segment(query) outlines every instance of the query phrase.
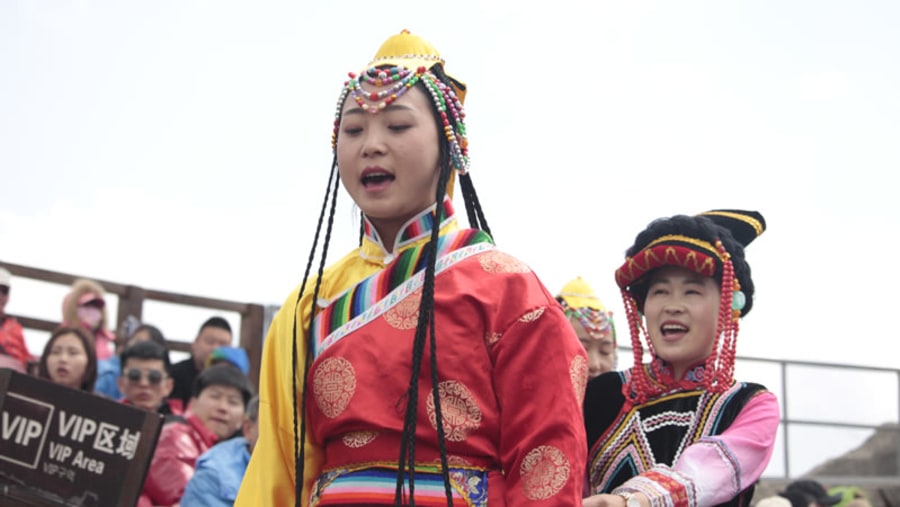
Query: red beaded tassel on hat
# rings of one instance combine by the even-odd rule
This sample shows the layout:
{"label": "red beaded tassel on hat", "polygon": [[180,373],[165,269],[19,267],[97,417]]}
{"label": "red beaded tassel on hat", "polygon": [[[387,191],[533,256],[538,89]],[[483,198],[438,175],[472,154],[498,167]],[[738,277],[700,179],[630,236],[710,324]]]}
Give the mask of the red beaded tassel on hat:
{"label": "red beaded tassel on hat", "polygon": [[[658,392],[658,388],[654,388],[654,384],[648,376],[643,363],[643,344],[641,336],[647,334],[645,329],[634,298],[625,288],[621,291],[631,336],[632,348],[634,363],[631,382],[623,385],[623,396],[637,405],[644,402]],[[652,342],[648,339],[648,344],[652,358],[653,352]],[[651,362],[651,368],[655,362]]]}
{"label": "red beaded tassel on hat", "polygon": [[721,241],[717,241],[716,246],[722,259],[722,280],[720,290],[720,302],[718,314],[716,333],[711,353],[705,361],[705,372],[704,385],[708,391],[719,393],[723,392],[729,388],[733,382],[734,368],[736,353],[736,339],[740,310],[733,310],[734,292],[740,290],[740,284],[734,276],[734,269],[729,254],[725,249]]}

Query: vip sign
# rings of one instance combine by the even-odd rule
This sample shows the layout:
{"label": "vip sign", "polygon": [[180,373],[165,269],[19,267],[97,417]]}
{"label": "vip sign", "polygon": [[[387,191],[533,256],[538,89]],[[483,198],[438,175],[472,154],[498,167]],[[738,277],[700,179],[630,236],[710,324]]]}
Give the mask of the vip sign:
{"label": "vip sign", "polygon": [[137,503],[162,423],[161,415],[0,367],[0,490],[0,507],[22,507],[38,505],[77,505],[81,507],[119,507]]}
{"label": "vip sign", "polygon": [[54,411],[54,405],[14,393],[8,393],[2,411],[2,440],[0,440],[0,459],[33,469],[37,467],[46,441]]}

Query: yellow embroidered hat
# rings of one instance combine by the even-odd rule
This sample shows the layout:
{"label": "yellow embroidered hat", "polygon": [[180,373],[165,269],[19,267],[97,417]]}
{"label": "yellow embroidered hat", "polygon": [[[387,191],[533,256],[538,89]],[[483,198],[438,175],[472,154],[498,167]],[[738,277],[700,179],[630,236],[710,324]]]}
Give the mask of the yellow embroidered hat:
{"label": "yellow embroidered hat", "polygon": [[[440,54],[434,46],[422,38],[404,29],[399,33],[388,38],[381,46],[368,66],[373,67],[385,65],[399,66],[414,71],[420,67],[430,69],[436,65],[440,65],[446,74],[445,63]],[[465,84],[457,80],[449,74],[447,76],[451,81],[452,86],[460,102],[464,102],[466,90]]]}
{"label": "yellow embroidered hat", "polygon": [[571,308],[589,308],[602,311],[607,311],[598,298],[590,285],[579,276],[564,285],[557,298],[564,300],[567,306]]}
{"label": "yellow embroidered hat", "polygon": [[[339,98],[331,141],[333,151],[336,151],[343,104],[350,97],[366,112],[376,114],[399,98],[422,79],[428,83],[425,88],[442,120],[447,152],[450,159],[451,168],[445,194],[452,199],[456,176],[455,172],[467,173],[469,165],[468,145],[464,120],[463,102],[466,91],[466,85],[446,73],[443,59],[435,47],[422,38],[404,30],[384,41],[373,58],[359,74],[350,73]],[[362,84],[371,85],[367,90]]]}

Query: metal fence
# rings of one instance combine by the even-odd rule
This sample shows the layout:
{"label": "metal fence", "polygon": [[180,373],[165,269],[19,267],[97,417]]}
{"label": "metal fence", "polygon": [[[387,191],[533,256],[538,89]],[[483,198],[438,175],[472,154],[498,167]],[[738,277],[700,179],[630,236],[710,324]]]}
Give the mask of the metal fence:
{"label": "metal fence", "polygon": [[[789,480],[802,476],[813,476],[827,483],[880,484],[900,484],[900,369],[794,360],[738,356],[736,366],[736,379],[763,384],[778,397],[781,410],[781,420],[772,459],[764,474],[764,479]],[[842,467],[824,465],[857,449],[878,434],[886,434],[893,438],[879,439],[881,455],[891,455],[889,463],[882,459],[849,467],[838,475],[828,471]],[[631,364],[631,347],[621,346],[619,366],[625,369]]]}

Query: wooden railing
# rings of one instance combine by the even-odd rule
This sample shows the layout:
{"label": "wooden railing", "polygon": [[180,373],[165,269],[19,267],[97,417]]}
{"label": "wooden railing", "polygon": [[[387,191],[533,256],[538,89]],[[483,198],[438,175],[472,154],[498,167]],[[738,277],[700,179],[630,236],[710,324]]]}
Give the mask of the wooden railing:
{"label": "wooden railing", "polygon": [[[5,268],[18,277],[63,285],[71,285],[76,279],[87,278],[100,283],[108,293],[115,294],[118,298],[118,303],[114,329],[120,330],[129,315],[142,320],[144,302],[148,300],[186,306],[211,309],[238,313],[241,317],[239,345],[247,351],[250,361],[249,375],[254,386],[258,386],[259,372],[265,323],[264,305],[195,296],[139,287],[95,278],[90,276],[76,275],[0,261],[0,266]],[[13,315],[25,328],[50,332],[59,325],[59,321],[54,321],[22,315]],[[169,350],[190,352],[191,341],[168,339]]]}

